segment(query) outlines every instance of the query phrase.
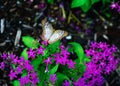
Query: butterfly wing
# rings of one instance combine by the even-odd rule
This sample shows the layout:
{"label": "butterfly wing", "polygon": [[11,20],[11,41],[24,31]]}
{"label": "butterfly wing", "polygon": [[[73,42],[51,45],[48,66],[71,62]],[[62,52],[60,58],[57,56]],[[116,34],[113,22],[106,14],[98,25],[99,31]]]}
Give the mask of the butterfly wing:
{"label": "butterfly wing", "polygon": [[42,36],[42,40],[47,41],[48,41],[52,34],[53,34],[54,30],[51,24],[50,23],[43,20],[42,23],[43,29]]}
{"label": "butterfly wing", "polygon": [[68,32],[61,30],[56,30],[50,38],[48,42],[50,44],[54,43],[55,42],[60,39],[61,39],[69,34],[68,33]]}

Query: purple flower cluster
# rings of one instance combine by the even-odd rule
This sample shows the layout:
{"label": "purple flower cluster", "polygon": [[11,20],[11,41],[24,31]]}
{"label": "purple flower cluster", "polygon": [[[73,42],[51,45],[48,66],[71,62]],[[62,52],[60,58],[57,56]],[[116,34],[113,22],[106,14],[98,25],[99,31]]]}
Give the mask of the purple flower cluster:
{"label": "purple flower cluster", "polygon": [[[18,79],[20,82],[20,86],[24,86],[29,83],[32,83],[30,84],[36,86],[36,85],[38,82],[39,81],[37,75],[34,70],[32,64],[31,66],[30,61],[26,60],[22,57],[19,57],[15,55],[12,53],[11,54],[3,53],[1,56],[2,62],[0,62],[0,69],[3,70],[7,67],[7,64],[5,62],[7,61],[11,63],[9,63],[10,67],[10,73],[8,75],[10,79],[11,80]],[[22,75],[23,71],[26,71],[27,75],[26,73],[26,76],[22,76],[20,77],[18,76]]]}
{"label": "purple flower cluster", "polygon": [[95,66],[95,68],[97,71],[98,69],[101,74],[110,74],[110,72],[114,71],[116,68],[119,60],[114,56],[114,55],[117,49],[114,45],[111,46],[107,44],[104,42],[96,43],[98,42],[94,42],[92,43],[91,44],[90,49],[86,50],[86,54],[87,56],[91,56],[92,57],[91,62],[90,62],[86,64],[87,68],[91,69],[89,67],[89,66],[93,66],[91,67]]}
{"label": "purple flower cluster", "polygon": [[49,79],[52,84],[54,85],[56,80],[57,80],[56,74],[51,74]]}
{"label": "purple flower cluster", "polygon": [[70,82],[67,80],[64,81],[62,86],[70,86]]}
{"label": "purple flower cluster", "polygon": [[38,49],[34,49],[34,51],[31,47],[27,52],[28,54],[28,58],[36,59],[34,58],[38,55],[44,55],[44,53],[45,47],[44,49],[41,45]]}
{"label": "purple flower cluster", "polygon": [[117,12],[120,12],[120,7],[118,3],[119,2],[112,2],[112,5],[111,3],[110,7],[113,11],[113,9],[117,9]]}
{"label": "purple flower cluster", "polygon": [[104,79],[102,75],[103,74],[109,74],[116,69],[119,59],[118,61],[117,57],[116,59],[114,55],[117,49],[116,48],[114,45],[111,46],[105,43],[106,42],[102,42],[96,43],[98,42],[93,42],[92,44],[91,42],[90,48],[86,50],[84,51],[86,51],[86,55],[92,57],[90,62],[88,63],[86,63],[86,71],[81,79],[80,77],[78,81],[74,83],[75,85],[76,86],[102,86],[104,83]]}
{"label": "purple flower cluster", "polygon": [[69,59],[68,60],[70,53],[66,50],[68,49],[65,49],[63,45],[60,46],[61,52],[59,53],[54,54],[55,58],[54,59],[56,62],[56,64],[66,65],[67,63],[68,67],[69,68],[74,68],[74,66],[76,63]]}

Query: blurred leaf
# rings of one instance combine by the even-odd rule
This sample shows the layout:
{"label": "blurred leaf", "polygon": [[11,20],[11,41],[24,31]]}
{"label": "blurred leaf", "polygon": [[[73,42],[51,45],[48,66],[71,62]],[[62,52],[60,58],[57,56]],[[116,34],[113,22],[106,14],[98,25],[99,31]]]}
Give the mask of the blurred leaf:
{"label": "blurred leaf", "polygon": [[59,64],[58,64],[52,68],[49,72],[50,74],[54,74],[57,70],[59,66]]}
{"label": "blurred leaf", "polygon": [[37,70],[39,66],[42,61],[42,56],[40,55],[39,57],[38,55],[36,59],[35,57],[34,61],[33,59],[31,63],[33,65],[35,72]]}
{"label": "blurred leaf", "polygon": [[18,80],[14,80],[13,82],[13,86],[20,86],[20,81]]}
{"label": "blurred leaf", "polygon": [[101,0],[91,0],[92,5],[93,4],[100,1]]}
{"label": "blurred leaf", "polygon": [[73,48],[74,52],[77,54],[79,61],[83,61],[82,60],[84,57],[84,51],[82,47],[79,43],[75,42],[70,42],[69,44],[73,46],[69,48]]}
{"label": "blurred leaf", "polygon": [[70,81],[71,82],[69,78],[65,75],[61,73],[56,73],[57,77],[56,85],[54,86],[62,86],[63,81],[66,80]]}
{"label": "blurred leaf", "polygon": [[22,73],[22,77],[26,76],[27,74],[27,70],[23,70]]}
{"label": "blurred leaf", "polygon": [[108,19],[109,18],[111,17],[110,13],[105,13],[105,15]]}
{"label": "blurred leaf", "polygon": [[48,0],[48,3],[53,4],[54,2],[54,0]]}
{"label": "blurred leaf", "polygon": [[85,2],[86,4],[86,0],[73,0],[71,4],[71,8],[79,7],[83,5]]}
{"label": "blurred leaf", "polygon": [[44,82],[46,78],[45,68],[41,66],[41,68],[40,66],[38,71],[37,69],[37,74],[39,78],[39,82],[37,86],[45,86],[45,83]]}
{"label": "blurred leaf", "polygon": [[58,40],[58,41],[52,44],[48,45],[47,49],[49,50],[49,54],[53,54],[56,53],[56,52],[58,49],[60,45],[60,40]]}
{"label": "blurred leaf", "polygon": [[90,9],[92,5],[90,1],[91,0],[86,0],[86,1],[81,7],[81,9],[85,12],[86,12]]}
{"label": "blurred leaf", "polygon": [[28,60],[27,48],[26,48],[22,51],[21,56],[23,56],[25,60]]}
{"label": "blurred leaf", "polygon": [[33,37],[27,36],[23,36],[22,39],[22,41],[24,44],[25,45],[29,48],[33,48],[33,49],[38,47],[40,45],[38,41],[36,41]]}
{"label": "blurred leaf", "polygon": [[111,3],[111,0],[102,0],[102,4],[105,5],[107,3]]}

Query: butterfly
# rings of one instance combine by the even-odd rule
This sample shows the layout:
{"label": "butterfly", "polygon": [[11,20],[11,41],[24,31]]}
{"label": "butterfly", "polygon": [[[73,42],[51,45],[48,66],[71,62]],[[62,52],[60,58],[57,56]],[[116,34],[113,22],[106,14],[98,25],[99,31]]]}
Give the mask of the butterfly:
{"label": "butterfly", "polygon": [[63,30],[57,30],[53,29],[52,25],[48,22],[47,22],[45,18],[43,21],[42,19],[42,26],[43,30],[41,38],[43,39],[41,40],[48,41],[49,44],[51,44],[59,40],[60,39],[61,39],[69,34],[67,33],[69,32],[67,32]]}

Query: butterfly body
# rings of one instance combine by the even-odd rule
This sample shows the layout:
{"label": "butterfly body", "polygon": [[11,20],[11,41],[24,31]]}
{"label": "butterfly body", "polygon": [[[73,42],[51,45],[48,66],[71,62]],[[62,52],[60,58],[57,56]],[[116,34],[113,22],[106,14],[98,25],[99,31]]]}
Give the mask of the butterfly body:
{"label": "butterfly body", "polygon": [[61,39],[69,34],[67,33],[69,32],[67,32],[63,30],[54,30],[52,26],[49,22],[45,22],[47,21],[45,20],[42,21],[43,31],[42,36],[42,40],[47,41],[48,41],[49,44],[51,44],[55,42],[60,39]]}

